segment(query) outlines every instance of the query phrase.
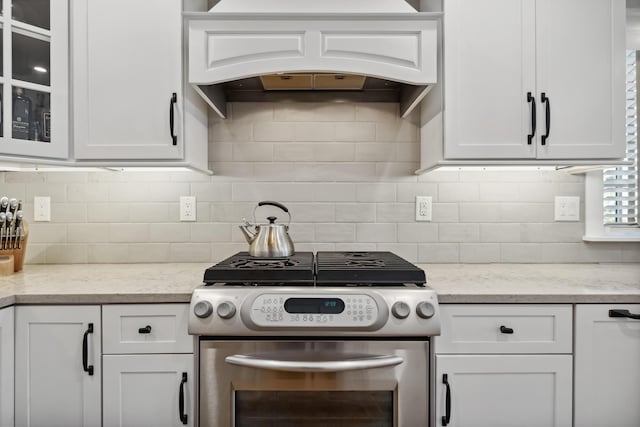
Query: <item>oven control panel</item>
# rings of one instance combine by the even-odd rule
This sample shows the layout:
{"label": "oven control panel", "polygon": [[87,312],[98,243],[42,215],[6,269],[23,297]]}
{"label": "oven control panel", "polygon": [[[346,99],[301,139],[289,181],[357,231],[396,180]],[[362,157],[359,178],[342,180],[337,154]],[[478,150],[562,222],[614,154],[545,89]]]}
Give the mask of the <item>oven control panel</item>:
{"label": "oven control panel", "polygon": [[330,295],[312,294],[263,293],[258,295],[251,301],[248,316],[253,324],[259,327],[321,327],[325,328],[346,327],[361,327],[368,328],[374,326],[379,319],[380,309],[377,302],[372,296],[364,294]]}

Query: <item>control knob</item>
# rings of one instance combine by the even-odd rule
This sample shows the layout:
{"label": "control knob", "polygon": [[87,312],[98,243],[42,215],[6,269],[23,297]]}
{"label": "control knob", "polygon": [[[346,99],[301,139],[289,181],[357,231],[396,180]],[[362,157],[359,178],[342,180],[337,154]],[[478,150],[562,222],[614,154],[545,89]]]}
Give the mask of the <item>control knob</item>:
{"label": "control knob", "polygon": [[198,302],[194,305],[194,313],[197,317],[201,318],[205,318],[211,315],[213,311],[213,307],[211,303],[209,301],[203,300]]}
{"label": "control knob", "polygon": [[400,301],[393,303],[391,310],[393,316],[399,319],[404,319],[408,317],[411,311],[409,306],[407,303]]}
{"label": "control knob", "polygon": [[236,308],[234,304],[232,302],[228,301],[224,301],[219,304],[216,311],[217,311],[218,316],[224,319],[228,319],[232,318],[235,314],[236,312]]}
{"label": "control knob", "polygon": [[434,305],[427,301],[423,301],[417,304],[416,311],[418,315],[418,316],[424,319],[428,319],[434,316],[435,312],[435,310]]}

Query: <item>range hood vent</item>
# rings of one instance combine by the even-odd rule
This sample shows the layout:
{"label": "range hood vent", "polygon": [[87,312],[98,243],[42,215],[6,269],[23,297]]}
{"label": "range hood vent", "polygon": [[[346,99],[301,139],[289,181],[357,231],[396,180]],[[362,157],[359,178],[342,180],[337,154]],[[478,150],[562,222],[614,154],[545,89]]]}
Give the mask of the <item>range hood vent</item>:
{"label": "range hood vent", "polygon": [[[437,81],[437,43],[440,14],[417,12],[403,0],[325,0],[321,2],[306,0],[223,0],[206,13],[185,13],[188,29],[188,78],[193,87],[222,118],[226,117],[226,102],[295,101],[329,102],[334,101],[372,102],[400,102],[402,116],[406,116],[420,101]],[[327,12],[339,10],[340,14]]]}

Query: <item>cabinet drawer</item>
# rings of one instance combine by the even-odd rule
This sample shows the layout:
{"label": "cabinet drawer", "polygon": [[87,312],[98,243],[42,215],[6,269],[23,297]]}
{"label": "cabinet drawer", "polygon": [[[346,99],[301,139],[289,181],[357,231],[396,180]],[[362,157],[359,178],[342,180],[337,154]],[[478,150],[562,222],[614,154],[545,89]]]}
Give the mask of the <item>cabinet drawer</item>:
{"label": "cabinet drawer", "polygon": [[440,354],[447,353],[572,353],[572,305],[448,305],[442,304],[441,308],[442,334],[435,338],[435,351]]}
{"label": "cabinet drawer", "polygon": [[192,353],[194,346],[194,338],[187,333],[188,304],[129,304],[125,305],[103,305],[103,354],[150,353]]}

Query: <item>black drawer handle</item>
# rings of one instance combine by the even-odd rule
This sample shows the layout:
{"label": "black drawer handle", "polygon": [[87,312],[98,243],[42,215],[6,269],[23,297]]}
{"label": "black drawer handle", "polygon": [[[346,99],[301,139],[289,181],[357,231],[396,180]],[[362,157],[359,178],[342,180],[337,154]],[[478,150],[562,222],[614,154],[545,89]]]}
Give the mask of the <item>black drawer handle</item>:
{"label": "black drawer handle", "polygon": [[629,311],[630,310],[616,309],[612,309],[614,310],[609,310],[609,317],[616,318],[624,318],[635,319],[640,320],[640,314],[634,314]]}
{"label": "black drawer handle", "polygon": [[549,137],[550,133],[550,101],[549,97],[546,96],[546,93],[542,92],[541,95],[541,102],[546,104],[545,108],[546,128],[546,134],[541,136],[541,145],[546,145],[546,142]]}
{"label": "black drawer handle", "polygon": [[511,328],[507,327],[503,325],[501,326],[500,327],[500,332],[506,334],[513,334],[514,332],[515,331]]}
{"label": "black drawer handle", "polygon": [[87,329],[84,333],[83,338],[82,359],[83,367],[84,372],[88,372],[88,375],[92,376],[94,372],[94,365],[88,365],[88,334],[95,332],[93,328],[93,323],[89,323]]}
{"label": "black drawer handle", "polygon": [[528,103],[532,103],[531,112],[531,134],[527,135],[528,146],[532,144],[532,140],[535,135],[536,131],[537,124],[536,119],[537,121],[536,106],[535,97],[532,96],[531,92],[527,92],[527,101]]}
{"label": "black drawer handle", "polygon": [[185,426],[188,422],[188,417],[186,413],[184,413],[184,385],[186,384],[187,380],[187,373],[183,371],[182,375],[182,379],[180,383],[179,394],[179,414],[180,420]]}
{"label": "black drawer handle", "polygon": [[172,143],[174,146],[177,145],[177,137],[174,133],[174,104],[177,104],[177,95],[174,91],[170,99],[170,135],[172,139]]}
{"label": "black drawer handle", "polygon": [[446,426],[450,423],[451,413],[451,390],[450,385],[448,381],[448,374],[443,374],[443,383],[446,387],[445,408],[445,414],[442,418],[442,426]]}
{"label": "black drawer handle", "polygon": [[145,327],[137,329],[140,334],[147,334],[151,333],[152,328],[150,325],[146,325]]}

